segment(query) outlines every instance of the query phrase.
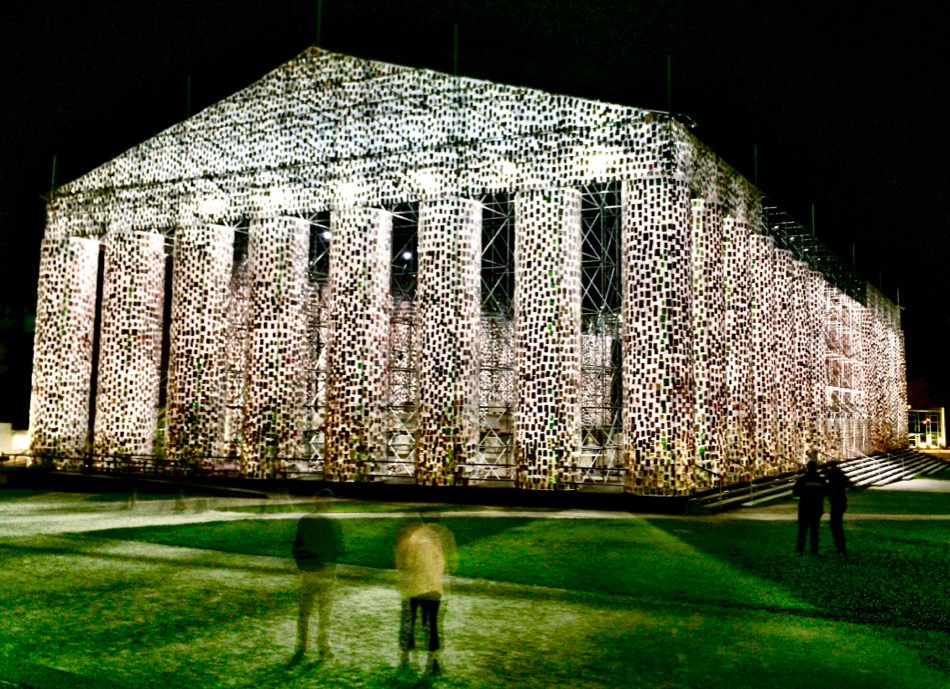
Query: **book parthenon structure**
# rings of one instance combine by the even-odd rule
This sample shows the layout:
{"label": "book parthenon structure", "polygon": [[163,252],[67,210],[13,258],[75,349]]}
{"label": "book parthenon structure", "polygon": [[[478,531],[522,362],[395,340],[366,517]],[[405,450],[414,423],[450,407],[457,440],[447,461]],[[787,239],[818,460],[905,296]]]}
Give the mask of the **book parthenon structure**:
{"label": "book parthenon structure", "polygon": [[636,495],[687,495],[715,484],[794,470],[810,457],[849,457],[907,445],[903,338],[898,307],[856,275],[667,114],[359,59],[311,48],[244,90],[155,136],[51,194],[41,256],[30,429],[32,454],[51,458],[161,455],[175,462],[230,461],[246,476],[271,476],[289,463],[334,481],[366,481],[388,471],[427,485],[450,485],[462,478],[507,479],[523,489],[551,489],[582,483],[594,466]]}

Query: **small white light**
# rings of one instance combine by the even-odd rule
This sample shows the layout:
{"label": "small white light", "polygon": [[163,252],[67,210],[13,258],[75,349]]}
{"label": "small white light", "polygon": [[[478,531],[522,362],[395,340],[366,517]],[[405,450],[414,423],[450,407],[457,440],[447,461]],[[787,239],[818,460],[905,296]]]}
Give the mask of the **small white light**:
{"label": "small white light", "polygon": [[402,258],[407,261],[411,259],[412,258],[412,254],[410,251],[406,251],[402,253]]}
{"label": "small white light", "polygon": [[11,438],[11,452],[15,454],[27,451],[30,445],[30,440],[29,436],[26,432],[18,431],[14,431]]}
{"label": "small white light", "polygon": [[324,230],[321,235],[324,240],[329,241],[331,238],[331,232],[328,230]]}

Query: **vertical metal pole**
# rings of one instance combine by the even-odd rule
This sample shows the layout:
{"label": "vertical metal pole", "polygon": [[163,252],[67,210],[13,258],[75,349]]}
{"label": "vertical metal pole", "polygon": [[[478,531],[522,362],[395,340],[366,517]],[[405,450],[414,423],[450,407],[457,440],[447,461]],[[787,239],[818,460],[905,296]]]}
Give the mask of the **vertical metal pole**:
{"label": "vertical metal pole", "polygon": [[673,114],[672,109],[672,56],[668,54],[667,59],[667,99],[668,113],[671,118]]}
{"label": "vertical metal pole", "polygon": [[317,0],[317,9],[316,32],[316,45],[319,46],[321,41],[322,19],[322,0]]}
{"label": "vertical metal pole", "polygon": [[757,144],[753,144],[753,180],[754,186],[758,187],[758,148]]}
{"label": "vertical metal pole", "polygon": [[57,156],[54,154],[52,157],[51,183],[50,190],[51,198],[55,187],[55,183],[57,162]]}
{"label": "vertical metal pole", "polygon": [[667,60],[667,99],[668,117],[667,121],[668,149],[667,153],[669,157],[669,163],[672,168],[674,157],[673,130],[672,91],[672,56],[668,53]]}
{"label": "vertical metal pole", "polygon": [[458,60],[459,38],[459,26],[456,22],[453,27],[453,74],[458,77]]}

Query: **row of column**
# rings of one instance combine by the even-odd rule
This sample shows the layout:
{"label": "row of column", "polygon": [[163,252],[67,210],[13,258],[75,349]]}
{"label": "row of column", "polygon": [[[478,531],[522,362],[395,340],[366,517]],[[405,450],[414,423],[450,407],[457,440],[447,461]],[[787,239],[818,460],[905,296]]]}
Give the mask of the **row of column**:
{"label": "row of column", "polygon": [[[715,484],[721,476],[736,481],[797,467],[803,458],[825,448],[828,370],[828,283],[768,237],[753,231],[754,219],[691,195],[684,181],[658,177],[624,183],[621,227],[623,428],[621,440],[628,492],[679,495]],[[281,216],[251,222],[247,266],[234,272],[232,228],[200,225],[181,227],[175,235],[167,390],[166,447],[170,458],[187,460],[224,454],[224,438],[239,435],[241,470],[250,475],[268,475],[277,457],[300,456],[310,394],[306,372],[313,367],[308,319],[315,297],[307,279],[309,223]],[[581,196],[575,189],[518,192],[515,206],[514,441],[517,484],[525,487],[549,489],[568,478],[580,455],[582,355]],[[481,360],[486,357],[486,324],[481,317],[481,207],[475,200],[447,198],[420,203],[418,277],[413,329],[418,339],[418,431],[415,443],[415,480],[435,486],[451,482],[457,466],[477,461],[480,430]],[[325,388],[325,473],[331,481],[359,480],[387,452],[392,218],[385,210],[342,207],[331,212],[330,281],[319,298],[325,318],[319,356]],[[165,258],[162,236],[148,233],[113,232],[106,236],[93,450],[106,454],[152,454],[160,389]],[[33,451],[77,454],[87,449],[99,240],[51,236],[43,241],[31,423]],[[899,323],[882,298],[866,311],[867,365],[881,368],[898,391],[904,358]],[[900,438],[897,393],[875,407],[873,435]]]}
{"label": "row of column", "polygon": [[[777,247],[773,238],[752,229],[759,219],[746,217],[741,206],[725,217],[717,204],[692,196],[685,181],[656,177],[624,184],[622,220],[624,443],[627,491],[651,494],[685,494],[716,485],[720,478],[732,482],[797,469],[807,457],[847,457],[902,446],[906,441],[906,396],[903,341],[896,307],[872,290],[866,306],[854,302],[861,327],[854,331],[860,349],[846,363],[832,342],[838,320],[826,294],[840,291],[787,250]],[[849,366],[854,403],[843,415],[833,405],[834,372]],[[841,427],[863,432],[861,440],[840,441]]]}
{"label": "row of column", "polygon": [[90,388],[94,347],[99,259],[99,240],[69,237],[49,237],[42,241],[31,407],[31,446],[35,453],[77,454],[91,450],[116,454],[152,452],[159,398],[165,261],[161,235],[130,232],[113,234],[105,245],[97,393],[95,398],[96,442],[92,447],[89,436]]}
{"label": "row of column", "polygon": [[828,353],[826,369],[827,391],[826,399],[827,415],[825,436],[827,453],[854,457],[907,445],[906,395],[903,333],[900,328],[900,309],[870,285],[863,304],[836,287],[825,285],[826,345]]}
{"label": "row of column", "polygon": [[[241,459],[245,473],[266,473],[273,458],[299,455],[302,410],[307,407],[305,380],[308,223],[291,217],[254,220],[250,229],[244,326],[235,328],[232,269],[233,229],[219,226],[184,226],[176,232],[169,344],[166,431],[167,456],[185,460],[221,454],[227,416],[229,377],[243,368]],[[560,470],[572,462],[579,442],[580,288],[580,195],[574,190],[519,195],[520,250],[514,359],[519,360],[517,440],[523,483],[547,487],[560,478]],[[425,355],[418,363],[420,429],[416,452],[418,481],[437,485],[450,481],[456,464],[473,462],[479,440],[479,406],[481,207],[475,200],[449,198],[420,204],[417,328]],[[383,210],[349,207],[331,215],[332,248],[325,359],[326,395],[326,476],[332,480],[359,480],[368,460],[385,452],[391,216]],[[149,455],[153,452],[160,390],[165,260],[162,235],[115,231],[106,237],[93,451],[99,454]],[[37,362],[31,418],[34,451],[76,454],[88,451],[89,403],[97,285],[99,240],[60,237],[44,240],[38,315]],[[235,366],[228,339],[242,342]]]}

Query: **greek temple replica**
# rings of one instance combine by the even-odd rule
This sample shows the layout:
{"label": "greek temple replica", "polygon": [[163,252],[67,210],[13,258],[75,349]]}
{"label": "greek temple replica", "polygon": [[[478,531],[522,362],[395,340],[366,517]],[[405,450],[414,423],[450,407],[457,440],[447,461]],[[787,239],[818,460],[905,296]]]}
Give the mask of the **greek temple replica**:
{"label": "greek temple replica", "polygon": [[689,495],[717,484],[796,470],[809,459],[850,458],[907,445],[904,345],[898,309],[667,114],[365,60],[311,48],[247,88],[170,128],[50,194],[41,255],[31,409],[31,454],[55,462],[161,461],[184,467],[219,466],[251,478],[310,471],[332,481],[395,480],[435,486],[504,480],[521,489],[557,489],[599,480],[641,495]]}

